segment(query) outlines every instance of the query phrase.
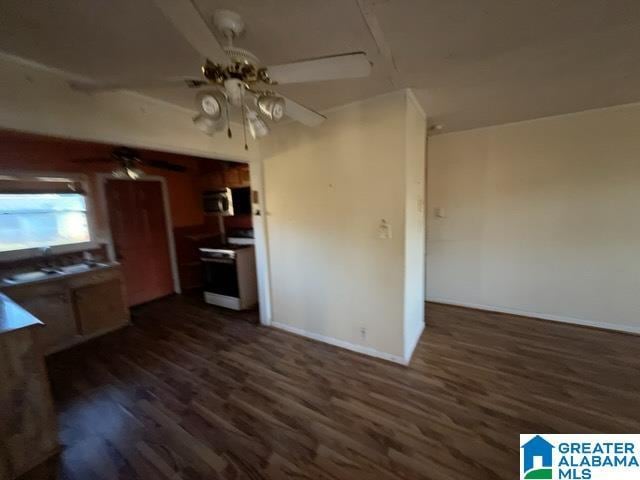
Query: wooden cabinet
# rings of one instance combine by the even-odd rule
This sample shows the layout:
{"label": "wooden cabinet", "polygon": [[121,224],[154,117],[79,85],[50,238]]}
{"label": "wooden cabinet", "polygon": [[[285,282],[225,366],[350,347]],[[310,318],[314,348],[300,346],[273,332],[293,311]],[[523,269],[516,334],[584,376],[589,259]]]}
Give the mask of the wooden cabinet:
{"label": "wooden cabinet", "polygon": [[40,324],[0,334],[0,479],[14,479],[26,472],[58,451],[58,445],[56,421],[43,358],[37,335],[44,327]]}
{"label": "wooden cabinet", "polygon": [[232,168],[228,168],[225,172],[225,182],[227,187],[235,187],[241,185],[241,177],[240,172],[238,168]]}
{"label": "wooden cabinet", "polygon": [[250,186],[249,166],[246,164],[238,164],[228,167],[225,171],[225,178],[226,186],[232,188],[237,187],[241,187]]}
{"label": "wooden cabinet", "polygon": [[64,282],[53,282],[41,285],[23,285],[10,291],[10,297],[26,310],[44,323],[46,327],[38,329],[39,341],[46,352],[56,346],[74,339],[77,333],[69,291]]}
{"label": "wooden cabinet", "polygon": [[210,172],[201,177],[201,187],[203,191],[214,190],[225,187],[225,178],[223,169],[216,171]]}
{"label": "wooden cabinet", "polygon": [[228,162],[226,163],[219,163],[212,166],[209,170],[205,171],[201,178],[201,187],[203,191],[228,187],[230,188],[250,186],[250,180],[249,165],[240,163],[234,163]]}
{"label": "wooden cabinet", "polygon": [[38,332],[39,340],[45,352],[50,353],[68,347],[125,325],[129,322],[129,316],[120,267],[112,267],[69,275],[63,275],[38,283],[18,285],[4,288],[4,293],[45,324]]}
{"label": "wooden cabinet", "polygon": [[127,311],[122,294],[121,285],[120,281],[116,280],[112,280],[103,283],[99,283],[78,288],[73,291],[73,300],[77,325],[80,334],[85,335],[91,335],[118,326],[127,315]]}

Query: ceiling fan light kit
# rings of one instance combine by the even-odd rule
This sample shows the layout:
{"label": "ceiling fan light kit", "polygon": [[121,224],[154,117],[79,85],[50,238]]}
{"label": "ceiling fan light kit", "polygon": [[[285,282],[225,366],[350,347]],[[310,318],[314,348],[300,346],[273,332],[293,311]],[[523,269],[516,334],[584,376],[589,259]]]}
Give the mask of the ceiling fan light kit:
{"label": "ceiling fan light kit", "polygon": [[211,136],[217,131],[221,130],[221,122],[217,122],[211,118],[203,114],[199,114],[192,118],[194,124],[204,133]]}
{"label": "ceiling fan light kit", "polygon": [[[228,111],[229,104],[241,110],[244,128],[247,120],[251,135],[257,137],[266,135],[270,131],[264,119],[276,122],[287,116],[307,126],[315,127],[325,120],[324,116],[292,100],[274,92],[272,87],[283,84],[321,81],[370,76],[371,65],[364,52],[356,52],[299,61],[280,65],[264,66],[252,52],[234,45],[233,41],[245,31],[245,23],[238,13],[227,10],[217,10],[213,17],[213,26],[226,40],[227,46],[222,46],[191,0],[154,0],[155,4],[182,35],[202,56],[204,62],[201,68],[202,78],[184,77],[182,84],[194,88],[210,85],[216,87],[198,95],[197,103],[200,114],[193,118],[194,124],[207,134],[212,135],[215,130],[210,124],[221,119],[227,122],[227,135],[231,138]],[[91,91],[126,89],[127,82],[115,82],[109,85],[99,85],[83,86],[82,90]],[[254,102],[257,112],[247,107],[247,101]],[[132,89],[142,88],[140,83]]]}
{"label": "ceiling fan light kit", "polygon": [[263,119],[259,117],[257,112],[247,109],[247,114],[246,114],[249,130],[250,133],[253,139],[263,137],[269,134],[270,130],[267,124]]}
{"label": "ceiling fan light kit", "polygon": [[236,107],[240,107],[243,101],[244,93],[245,86],[241,80],[236,78],[229,78],[224,81],[224,87],[228,100],[232,105]]}
{"label": "ceiling fan light kit", "polygon": [[198,93],[196,100],[197,107],[200,113],[213,120],[217,120],[222,117],[226,102],[226,97],[223,92],[216,90],[206,90]]}
{"label": "ceiling fan light kit", "polygon": [[117,179],[124,179],[137,180],[146,174],[140,169],[135,167],[123,167],[125,166],[119,168],[112,171],[112,176]]}
{"label": "ceiling fan light kit", "polygon": [[269,119],[276,122],[280,121],[285,116],[285,100],[281,97],[273,95],[261,95],[256,99],[256,103],[261,113]]}

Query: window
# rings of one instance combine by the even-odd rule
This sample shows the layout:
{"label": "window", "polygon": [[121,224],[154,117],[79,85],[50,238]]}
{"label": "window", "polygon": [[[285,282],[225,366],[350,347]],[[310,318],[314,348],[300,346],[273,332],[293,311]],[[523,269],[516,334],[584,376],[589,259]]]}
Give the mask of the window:
{"label": "window", "polygon": [[0,193],[0,253],[19,250],[75,244],[89,242],[90,236],[87,214],[86,197],[79,193]]}

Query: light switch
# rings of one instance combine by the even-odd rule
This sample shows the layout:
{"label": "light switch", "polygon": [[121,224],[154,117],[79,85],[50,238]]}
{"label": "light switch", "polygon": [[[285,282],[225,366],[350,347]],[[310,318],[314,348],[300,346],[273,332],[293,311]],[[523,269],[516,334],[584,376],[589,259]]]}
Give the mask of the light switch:
{"label": "light switch", "polygon": [[392,232],[391,225],[384,219],[382,219],[378,228],[378,237],[381,239],[388,239],[392,238]]}

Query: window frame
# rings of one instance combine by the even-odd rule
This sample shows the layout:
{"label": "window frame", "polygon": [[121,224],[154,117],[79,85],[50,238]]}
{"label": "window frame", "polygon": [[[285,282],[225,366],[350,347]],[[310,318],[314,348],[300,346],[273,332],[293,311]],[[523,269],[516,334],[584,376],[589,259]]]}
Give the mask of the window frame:
{"label": "window frame", "polygon": [[[15,177],[17,182],[22,181],[42,181],[42,178],[64,178],[81,184],[85,193],[85,198],[87,221],[89,233],[89,241],[53,246],[50,247],[51,255],[57,255],[82,251],[99,247],[99,243],[96,238],[97,227],[96,220],[96,211],[94,203],[94,197],[89,180],[87,175],[78,173],[56,172],[40,172],[10,171],[1,171],[0,176]],[[42,251],[42,247],[29,248],[0,252],[0,262],[20,260],[43,257]]]}

